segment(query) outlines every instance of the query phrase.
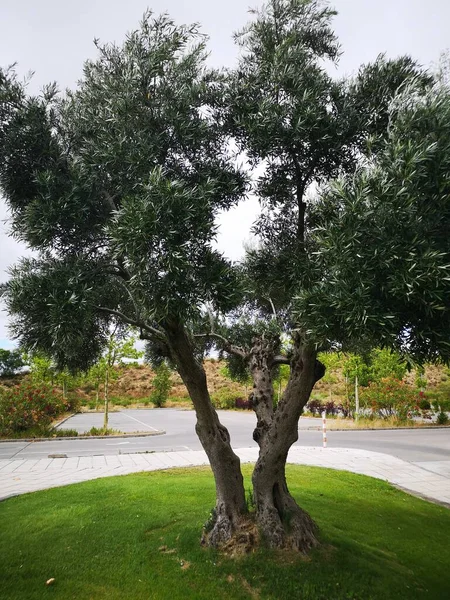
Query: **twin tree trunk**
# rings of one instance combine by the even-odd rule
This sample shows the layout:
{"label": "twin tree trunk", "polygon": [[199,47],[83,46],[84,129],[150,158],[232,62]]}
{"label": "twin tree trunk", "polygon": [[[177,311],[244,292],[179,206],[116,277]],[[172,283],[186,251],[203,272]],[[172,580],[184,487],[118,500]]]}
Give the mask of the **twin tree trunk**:
{"label": "twin tree trunk", "polygon": [[[257,417],[254,439],[259,445],[260,451],[252,479],[257,524],[267,543],[274,548],[290,548],[305,552],[318,543],[315,535],[316,527],[310,516],[298,506],[288,489],[285,474],[286,459],[291,446],[298,438],[298,420],[315,383],[324,373],[323,366],[316,359],[316,352],[296,344],[291,362],[291,375],[282,398],[274,410],[272,376],[274,355],[272,346],[262,339],[256,340],[250,354],[250,365],[254,381],[252,401]],[[216,503],[208,529],[204,531],[202,541],[205,545],[220,546],[229,541],[235,534],[239,534],[247,513],[244,487],[239,458],[232,450],[228,431],[219,421],[218,416],[210,400],[204,368],[195,357],[191,341],[182,327],[176,324],[165,327],[171,356],[193,402],[197,417],[196,432],[209,459],[216,483]]]}

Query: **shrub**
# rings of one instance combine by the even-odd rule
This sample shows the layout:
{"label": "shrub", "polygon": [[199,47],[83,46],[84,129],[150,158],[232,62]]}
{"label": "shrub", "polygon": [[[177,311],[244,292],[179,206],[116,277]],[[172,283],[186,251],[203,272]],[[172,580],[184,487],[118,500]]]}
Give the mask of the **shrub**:
{"label": "shrub", "polygon": [[163,407],[167,400],[171,388],[170,373],[169,367],[163,362],[155,369],[156,375],[152,382],[153,388],[150,396],[150,400],[157,408]]}
{"label": "shrub", "polygon": [[102,427],[101,428],[93,427],[88,431],[80,435],[87,436],[105,436],[118,434],[122,433],[120,431],[112,429],[106,429]]}
{"label": "shrub", "polygon": [[441,411],[437,416],[437,421],[436,419],[437,424],[441,425],[445,425],[449,422],[449,418],[446,412]]}
{"label": "shrub", "polygon": [[119,406],[126,407],[130,406],[133,402],[133,400],[129,398],[121,397],[115,397],[110,399],[113,404]]}
{"label": "shrub", "polygon": [[430,410],[431,407],[430,402],[430,401],[424,398],[422,398],[419,402],[419,406],[420,410]]}
{"label": "shrub", "polygon": [[65,407],[67,411],[76,413],[80,411],[82,403],[79,397],[69,394],[67,398],[65,400]]}
{"label": "shrub", "polygon": [[78,435],[78,431],[74,429],[55,429],[50,431],[48,437],[77,437]]}
{"label": "shrub", "polygon": [[235,408],[242,409],[248,409],[246,410],[252,409],[252,404],[250,400],[240,397],[235,399]]}
{"label": "shrub", "polygon": [[305,409],[313,415],[320,415],[323,410],[323,406],[319,399],[312,399],[306,404]]}
{"label": "shrub", "polygon": [[211,399],[213,404],[215,408],[222,409],[231,409],[235,408],[237,399],[241,398],[241,395],[235,392],[231,392],[227,390],[222,390],[212,395]]}
{"label": "shrub", "polygon": [[440,406],[440,410],[446,412],[450,412],[450,399],[441,399],[436,403]]}
{"label": "shrub", "polygon": [[370,383],[368,387],[361,390],[360,400],[362,406],[371,410],[373,414],[377,415],[381,418],[386,418],[395,417],[401,420],[405,420],[410,416],[418,409],[417,405],[418,401],[417,393],[400,380],[391,377]]}
{"label": "shrub", "polygon": [[67,410],[67,406],[61,397],[57,396],[49,386],[43,385],[36,385],[28,383],[23,383],[14,388],[6,390],[0,395],[0,435],[7,435],[25,431],[30,429],[39,430],[46,430],[54,418]]}
{"label": "shrub", "polygon": [[327,415],[332,416],[336,416],[340,411],[340,405],[336,405],[334,401],[327,401],[323,406],[322,410],[326,411]]}

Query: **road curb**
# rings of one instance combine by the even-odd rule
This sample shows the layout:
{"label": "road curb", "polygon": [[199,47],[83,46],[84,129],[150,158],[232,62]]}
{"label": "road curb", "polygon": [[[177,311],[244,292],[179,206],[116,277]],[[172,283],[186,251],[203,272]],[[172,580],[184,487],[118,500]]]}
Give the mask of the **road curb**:
{"label": "road curb", "polygon": [[[433,430],[450,429],[450,425],[444,425],[442,426],[434,426],[412,427],[387,427],[379,428],[375,427],[355,428],[332,428],[328,427],[328,432],[344,431],[347,432],[370,431],[416,431]],[[322,427],[316,426],[318,427],[314,427],[306,429],[299,429],[299,431],[320,431]]]}
{"label": "road curb", "polygon": [[5,439],[0,439],[0,443],[25,442],[31,443],[34,442],[57,441],[62,441],[66,440],[70,441],[75,440],[109,439],[113,439],[133,437],[149,437],[167,434],[165,430],[158,430],[153,432],[120,434],[115,435],[91,436],[82,435],[78,436],[68,436],[40,438],[27,438]]}

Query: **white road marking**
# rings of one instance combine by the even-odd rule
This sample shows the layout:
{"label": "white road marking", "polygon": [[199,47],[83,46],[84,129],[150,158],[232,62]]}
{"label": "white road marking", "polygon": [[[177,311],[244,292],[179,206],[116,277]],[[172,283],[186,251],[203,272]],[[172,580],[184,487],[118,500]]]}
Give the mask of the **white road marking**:
{"label": "white road marking", "polygon": [[108,443],[105,445],[122,445],[131,443],[127,441],[126,441],[124,442],[120,442]]}
{"label": "white road marking", "polygon": [[154,431],[158,431],[158,429],[151,427],[153,426],[148,425],[140,420],[135,418],[124,412],[122,412],[122,415],[126,416],[131,419],[143,425],[149,429]]}

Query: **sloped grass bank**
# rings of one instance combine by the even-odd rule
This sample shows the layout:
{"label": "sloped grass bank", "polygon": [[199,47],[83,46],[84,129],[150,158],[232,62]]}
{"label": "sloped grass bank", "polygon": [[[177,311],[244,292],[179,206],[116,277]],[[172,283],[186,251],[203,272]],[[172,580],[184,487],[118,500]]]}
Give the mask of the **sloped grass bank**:
{"label": "sloped grass bank", "polygon": [[[233,560],[199,546],[200,529],[214,503],[214,484],[208,468],[164,471],[104,479],[17,497],[0,503],[0,565],[1,599],[6,600],[76,599],[81,600],[215,599],[331,600],[448,599],[450,592],[450,548],[448,541],[450,530],[450,511],[405,494],[380,481],[348,473],[316,468],[289,466],[288,473],[291,490],[302,505],[309,510],[320,526],[322,546],[306,559],[296,555],[262,549],[254,554]],[[53,585],[45,586],[49,578],[55,578]],[[249,481],[250,467],[244,470]]]}

